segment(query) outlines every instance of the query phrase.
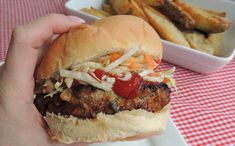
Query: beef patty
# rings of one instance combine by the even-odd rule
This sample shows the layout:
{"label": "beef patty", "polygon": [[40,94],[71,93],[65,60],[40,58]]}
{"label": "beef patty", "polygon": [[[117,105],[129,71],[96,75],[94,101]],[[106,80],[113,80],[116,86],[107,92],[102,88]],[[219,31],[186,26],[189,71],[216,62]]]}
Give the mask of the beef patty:
{"label": "beef patty", "polygon": [[139,109],[143,109],[150,112],[155,112],[161,110],[164,106],[168,104],[170,100],[170,90],[165,83],[153,84],[146,83],[141,89],[140,95],[133,99],[126,99],[118,96],[112,92],[107,92],[89,85],[85,85],[79,84],[75,86],[70,89],[66,89],[70,92],[70,98],[64,99],[62,93],[58,93],[51,97],[45,97],[46,94],[37,94],[35,100],[34,98],[34,103],[37,108],[41,114],[45,116],[46,112],[64,115],[72,115],[79,118],[83,119],[88,118],[96,118],[97,114],[101,112],[107,114],[114,114],[121,111],[128,110]]}

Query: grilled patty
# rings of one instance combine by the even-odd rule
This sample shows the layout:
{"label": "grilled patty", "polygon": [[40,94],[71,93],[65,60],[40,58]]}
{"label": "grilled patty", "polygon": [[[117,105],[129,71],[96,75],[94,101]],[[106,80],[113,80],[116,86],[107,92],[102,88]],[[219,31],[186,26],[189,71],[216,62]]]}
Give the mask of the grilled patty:
{"label": "grilled patty", "polygon": [[92,118],[96,118],[97,114],[101,112],[107,114],[114,114],[121,111],[128,110],[139,109],[143,109],[150,112],[155,112],[161,110],[164,106],[168,104],[170,100],[170,90],[165,83],[154,84],[146,83],[141,89],[140,95],[133,99],[126,99],[118,96],[112,92],[107,92],[89,85],[85,85],[79,84],[75,86],[68,90],[70,96],[66,98],[60,93],[55,94],[53,97],[43,97],[47,94],[37,94],[35,100],[34,98],[34,103],[37,108],[41,114],[45,116],[46,112],[64,115],[72,115],[81,119]]}

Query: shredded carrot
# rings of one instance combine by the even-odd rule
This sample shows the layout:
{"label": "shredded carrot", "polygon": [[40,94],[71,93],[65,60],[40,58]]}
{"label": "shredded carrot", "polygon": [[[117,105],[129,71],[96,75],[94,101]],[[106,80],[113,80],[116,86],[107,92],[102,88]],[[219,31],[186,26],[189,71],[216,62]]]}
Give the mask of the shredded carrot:
{"label": "shredded carrot", "polygon": [[136,63],[133,63],[129,65],[129,67],[132,71],[136,71],[135,70],[139,69],[140,65]]}
{"label": "shredded carrot", "polygon": [[137,59],[133,57],[128,58],[123,64],[124,64],[124,65],[129,67],[129,69],[133,71],[137,70],[140,66],[137,62]]}
{"label": "shredded carrot", "polygon": [[129,58],[125,61],[130,64],[136,63],[136,58],[132,57]]}
{"label": "shredded carrot", "polygon": [[98,62],[98,63],[103,64],[104,64],[104,60],[99,59]]}
{"label": "shredded carrot", "polygon": [[157,58],[156,60],[155,58],[155,62],[158,64],[162,63],[161,62],[161,59]]}
{"label": "shredded carrot", "polygon": [[148,65],[152,68],[154,68],[158,65],[152,57],[151,55],[145,54],[144,57],[145,61],[147,64]]}
{"label": "shredded carrot", "polygon": [[121,57],[121,54],[116,52],[115,52],[111,54],[110,61],[112,62],[116,60]]}
{"label": "shredded carrot", "polygon": [[158,77],[162,76],[161,75],[160,73],[150,73],[149,76]]}
{"label": "shredded carrot", "polygon": [[171,81],[167,78],[164,78],[163,82],[166,83],[170,82]]}

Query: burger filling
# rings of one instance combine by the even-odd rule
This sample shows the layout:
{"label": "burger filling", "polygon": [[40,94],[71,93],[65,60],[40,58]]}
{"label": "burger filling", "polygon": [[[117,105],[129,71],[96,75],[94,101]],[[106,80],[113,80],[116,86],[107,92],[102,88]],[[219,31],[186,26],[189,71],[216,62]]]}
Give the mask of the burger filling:
{"label": "burger filling", "polygon": [[160,62],[158,58],[154,58],[149,54],[145,54],[142,52],[138,52],[135,47],[128,52],[113,52],[96,58],[92,60],[74,65],[67,69],[62,69],[55,73],[54,77],[37,83],[36,96],[34,103],[41,114],[45,116],[46,112],[64,115],[72,115],[81,119],[90,118],[95,118],[97,114],[101,113],[110,114],[114,114],[118,112],[126,110],[141,109],[151,112],[155,112],[160,110],[170,102],[170,87],[175,87],[175,80],[173,79],[173,75],[175,68],[165,71],[157,71],[157,67]]}

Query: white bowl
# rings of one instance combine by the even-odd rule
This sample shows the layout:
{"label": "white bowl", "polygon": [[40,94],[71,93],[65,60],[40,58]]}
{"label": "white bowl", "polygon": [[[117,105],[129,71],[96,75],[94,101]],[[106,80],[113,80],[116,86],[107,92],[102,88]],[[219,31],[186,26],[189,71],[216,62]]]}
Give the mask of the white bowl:
{"label": "white bowl", "polygon": [[[227,63],[231,61],[235,55],[235,11],[235,2],[227,0],[184,0],[187,2],[193,4],[202,8],[214,9],[215,10],[223,11],[227,13],[227,17],[233,22],[229,30],[225,32],[223,42],[222,49],[222,53],[220,57],[207,54],[193,49],[175,44],[165,40],[162,40],[163,45],[164,49],[163,55],[163,59],[172,63],[189,69],[201,73],[208,74],[216,71],[224,67]],[[81,8],[89,7],[93,7],[99,9],[102,7],[103,0],[70,0],[65,3],[65,7],[66,11],[69,15],[75,15],[80,17],[84,19],[89,23],[100,18],[80,11]]]}

